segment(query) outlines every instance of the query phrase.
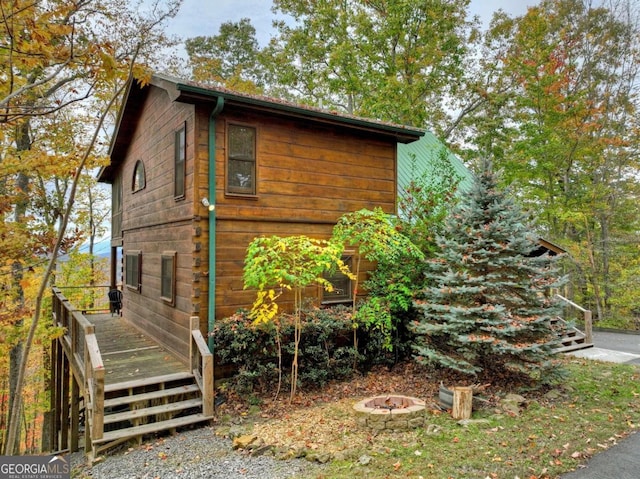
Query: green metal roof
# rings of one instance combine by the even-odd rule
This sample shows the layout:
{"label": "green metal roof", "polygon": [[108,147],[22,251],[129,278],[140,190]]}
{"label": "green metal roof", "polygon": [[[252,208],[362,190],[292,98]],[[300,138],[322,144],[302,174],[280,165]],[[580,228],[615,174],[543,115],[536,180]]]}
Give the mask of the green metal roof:
{"label": "green metal roof", "polygon": [[433,163],[440,155],[444,153],[454,169],[462,178],[459,187],[459,191],[465,191],[469,189],[473,183],[473,173],[464,165],[462,161],[447,148],[445,144],[438,139],[435,135],[428,131],[426,131],[423,137],[417,141],[406,144],[398,144],[398,194],[407,187],[411,180],[425,173],[433,170]]}

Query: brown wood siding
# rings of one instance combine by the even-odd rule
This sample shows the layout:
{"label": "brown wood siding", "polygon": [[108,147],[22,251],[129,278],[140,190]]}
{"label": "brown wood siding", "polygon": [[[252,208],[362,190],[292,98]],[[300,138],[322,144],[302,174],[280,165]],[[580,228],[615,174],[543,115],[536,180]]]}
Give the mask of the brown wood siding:
{"label": "brown wood siding", "polygon": [[[151,86],[120,172],[123,176],[123,252],[138,250],[142,252],[142,284],[140,293],[125,288],[123,304],[126,317],[142,330],[179,356],[183,361],[187,362],[190,341],[189,318],[193,312],[193,273],[192,269],[195,244],[198,240],[194,220],[194,157],[195,153],[194,130],[195,115],[193,106],[171,102],[166,92]],[[174,197],[174,151],[175,131],[185,124],[187,143],[185,197],[177,201]],[[160,298],[160,274],[161,254],[166,251],[177,251],[176,276],[176,297],[174,307]],[[141,191],[132,192],[133,169],[137,160],[145,162],[146,186]]]}
{"label": "brown wood siding", "polygon": [[[240,308],[249,308],[255,297],[255,291],[244,291],[242,277],[246,249],[251,240],[260,235],[305,235],[316,238],[328,238],[336,220],[344,213],[378,206],[389,212],[395,211],[396,171],[395,142],[324,126],[317,127],[299,120],[261,116],[228,108],[216,120],[216,272],[216,318],[228,316]],[[141,117],[121,169],[123,177],[123,230],[124,252],[138,250],[142,252],[142,287],[140,292],[125,290],[124,306],[127,318],[186,362],[189,349],[189,317],[198,314],[202,331],[206,333],[209,283],[208,247],[209,239],[209,213],[200,200],[209,197],[209,124],[210,106],[172,103],[164,91],[152,87],[143,106]],[[257,134],[257,196],[249,197],[225,194],[226,125],[235,122],[255,126]],[[186,199],[175,201],[173,187],[174,133],[187,120]],[[160,299],[160,261],[163,251],[177,251],[177,275],[175,307]],[[131,192],[134,164],[139,159],[145,163],[146,187],[135,193]],[[320,290],[316,287],[307,289],[307,295],[320,295]]]}
{"label": "brown wood siding", "polygon": [[[274,236],[305,235],[316,238],[328,238],[336,221],[342,214],[364,208],[380,207],[389,214],[395,211],[396,191],[396,143],[369,135],[355,135],[344,130],[280,117],[266,117],[226,107],[216,121],[216,293],[216,317],[221,318],[234,313],[237,309],[251,307],[256,292],[243,290],[242,275],[247,246],[256,236]],[[225,194],[226,125],[235,122],[255,127],[257,135],[257,194],[254,198]],[[210,109],[198,109],[198,196],[208,196],[208,116]],[[201,294],[199,301],[201,319],[207,315],[207,294]],[[204,254],[197,272],[204,275],[208,268]],[[205,248],[208,241],[208,229],[203,223],[202,243]],[[310,295],[320,295],[319,287],[307,290]],[[206,209],[200,207],[199,214],[206,218]],[[204,292],[207,288],[203,279],[200,286]]]}
{"label": "brown wood siding", "polygon": [[[217,122],[216,129],[217,209],[219,219],[227,216],[251,218],[292,219],[311,222],[318,221],[333,222],[343,213],[367,207],[379,206],[389,213],[395,211],[396,189],[395,153],[397,144],[386,141],[379,141],[375,137],[357,136],[324,126],[313,127],[301,121],[268,119],[249,114],[229,114]],[[226,123],[235,121],[257,127],[257,201],[224,194],[225,180],[224,176],[226,132]]]}

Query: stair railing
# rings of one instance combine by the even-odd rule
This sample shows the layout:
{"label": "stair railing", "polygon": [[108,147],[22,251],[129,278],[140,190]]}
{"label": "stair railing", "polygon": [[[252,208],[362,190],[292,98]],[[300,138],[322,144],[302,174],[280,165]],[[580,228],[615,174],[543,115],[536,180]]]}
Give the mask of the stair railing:
{"label": "stair railing", "polygon": [[95,333],[95,326],[79,311],[64,296],[59,288],[54,287],[52,291],[52,307],[54,315],[54,324],[64,328],[64,334],[58,339],[63,347],[63,352],[67,357],[71,366],[72,373],[78,384],[83,384],[83,393],[86,409],[86,423],[88,430],[85,438],[86,450],[91,447],[91,439],[101,439],[104,432],[104,401],[105,371],[103,362]]}
{"label": "stair railing", "polygon": [[590,310],[584,308],[570,300],[558,294],[554,295],[568,305],[576,309],[582,313],[584,322],[585,343],[589,344],[593,344],[593,336],[592,313]]}
{"label": "stair railing", "polygon": [[87,406],[90,406],[89,416],[91,420],[90,423],[90,436],[93,441],[103,437],[104,427],[105,371],[95,334],[85,334],[84,362],[86,397],[88,396],[88,402]]}
{"label": "stair railing", "polygon": [[203,415],[210,417],[214,415],[214,383],[213,356],[199,328],[199,317],[191,317],[191,337],[190,348],[191,368],[197,383],[202,393],[203,403]]}

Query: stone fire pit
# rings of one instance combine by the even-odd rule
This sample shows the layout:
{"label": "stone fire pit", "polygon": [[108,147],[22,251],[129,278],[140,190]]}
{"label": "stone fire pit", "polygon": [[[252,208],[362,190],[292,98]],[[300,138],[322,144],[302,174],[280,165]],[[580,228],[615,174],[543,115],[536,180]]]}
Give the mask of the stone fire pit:
{"label": "stone fire pit", "polygon": [[353,406],[357,416],[356,419],[359,425],[373,429],[377,431],[387,430],[392,431],[403,431],[424,426],[425,420],[425,402],[417,398],[400,395],[382,395],[364,399]]}

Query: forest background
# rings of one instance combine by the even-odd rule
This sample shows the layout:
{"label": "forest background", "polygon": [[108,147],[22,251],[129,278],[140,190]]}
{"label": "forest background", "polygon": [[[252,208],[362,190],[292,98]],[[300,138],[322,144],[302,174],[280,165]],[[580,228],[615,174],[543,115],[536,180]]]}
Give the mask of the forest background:
{"label": "forest background", "polygon": [[[49,408],[46,392],[49,340],[59,332],[51,328],[46,292],[51,285],[103,284],[106,280],[93,250],[96,240],[107,234],[110,215],[110,192],[95,183],[95,169],[104,164],[124,85],[131,75],[143,84],[155,70],[208,84],[279,98],[344,113],[420,127],[433,131],[473,169],[480,158],[489,158],[537,226],[537,233],[568,250],[569,297],[593,311],[596,324],[638,329],[639,272],[639,130],[640,4],[639,0],[544,0],[517,17],[497,11],[488,25],[469,15],[469,0],[274,0],[274,34],[267,45],[260,45],[250,19],[224,23],[210,36],[181,39],[166,36],[166,23],[179,12],[180,0],[136,3],[123,0],[7,0],[0,10],[0,216],[0,423],[2,452],[38,452],[44,412]],[[57,266],[60,254],[68,260],[66,270]],[[183,47],[188,59],[177,56]]]}

